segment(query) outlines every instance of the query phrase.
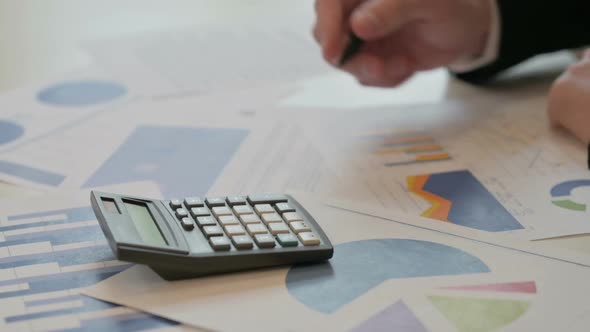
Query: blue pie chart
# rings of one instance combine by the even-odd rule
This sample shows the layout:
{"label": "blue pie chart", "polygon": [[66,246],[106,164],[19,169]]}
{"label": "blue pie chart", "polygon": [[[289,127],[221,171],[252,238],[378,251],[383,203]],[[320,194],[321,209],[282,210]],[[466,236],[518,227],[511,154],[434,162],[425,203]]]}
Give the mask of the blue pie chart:
{"label": "blue pie chart", "polygon": [[376,239],[350,242],[337,245],[334,250],[334,257],[324,264],[297,265],[291,268],[286,277],[286,285],[289,292],[297,301],[316,311],[328,314],[332,313],[388,280],[397,279],[487,273],[491,271],[486,264],[478,258],[462,250],[438,243],[426,241],[407,239]]}
{"label": "blue pie chart", "polygon": [[24,134],[24,128],[16,123],[5,121],[0,120],[0,145],[2,145],[13,141],[17,139]]}
{"label": "blue pie chart", "polygon": [[121,97],[127,93],[126,87],[116,82],[95,80],[83,80],[79,81],[70,81],[52,85],[40,91],[37,96],[38,100],[42,103],[55,106],[76,107],[92,106],[112,101]]}

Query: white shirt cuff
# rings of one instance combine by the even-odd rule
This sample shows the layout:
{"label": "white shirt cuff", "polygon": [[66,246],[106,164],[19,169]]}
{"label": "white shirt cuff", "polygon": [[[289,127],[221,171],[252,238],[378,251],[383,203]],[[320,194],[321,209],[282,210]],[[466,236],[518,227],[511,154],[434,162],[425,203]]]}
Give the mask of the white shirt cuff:
{"label": "white shirt cuff", "polygon": [[489,0],[492,13],[491,21],[487,38],[483,52],[480,54],[459,59],[448,66],[450,70],[456,73],[462,73],[471,71],[484,66],[493,62],[497,59],[499,50],[500,34],[500,15],[496,0]]}

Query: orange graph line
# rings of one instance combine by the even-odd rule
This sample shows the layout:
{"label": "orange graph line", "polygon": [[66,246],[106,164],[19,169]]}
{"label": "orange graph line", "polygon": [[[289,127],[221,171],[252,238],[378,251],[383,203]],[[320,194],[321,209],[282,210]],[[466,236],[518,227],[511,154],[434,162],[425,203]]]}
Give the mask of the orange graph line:
{"label": "orange graph line", "polygon": [[449,222],[448,217],[451,207],[452,203],[448,200],[436,195],[423,190],[425,184],[429,177],[429,175],[418,175],[416,176],[408,176],[407,179],[409,190],[414,193],[421,197],[430,203],[431,207],[422,213],[422,216],[442,221]]}
{"label": "orange graph line", "polygon": [[450,159],[450,155],[447,153],[439,153],[437,154],[432,154],[416,156],[416,161],[422,161],[441,160]]}

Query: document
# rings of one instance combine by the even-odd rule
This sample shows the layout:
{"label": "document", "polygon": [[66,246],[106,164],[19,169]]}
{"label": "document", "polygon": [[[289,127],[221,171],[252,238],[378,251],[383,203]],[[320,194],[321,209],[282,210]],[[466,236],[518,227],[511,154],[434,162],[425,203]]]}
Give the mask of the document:
{"label": "document", "polygon": [[[53,330],[107,330],[115,332],[129,331],[129,326],[142,329],[168,329],[172,331],[189,331],[194,330],[174,322],[113,304],[96,300],[80,294],[80,289],[98,282],[130,267],[129,263],[116,261],[91,208],[89,190],[76,190],[18,199],[5,199],[0,202],[0,331],[25,331],[29,332]],[[101,190],[153,197],[161,196],[156,185],[147,182],[100,188]]]}
{"label": "document", "polygon": [[158,96],[163,97],[182,94],[201,95],[241,88],[251,85],[263,84],[270,87],[276,84],[292,83],[298,80],[322,74],[330,70],[330,66],[324,62],[307,26],[291,23],[264,25],[250,22],[236,29],[236,25],[199,26],[171,31],[146,33],[113,40],[107,40],[88,42],[83,45],[98,63],[102,64],[114,71],[133,77],[139,77],[145,80],[163,80],[171,84],[169,89],[159,91]]}
{"label": "document", "polygon": [[589,197],[580,197],[588,183],[586,160],[586,148],[561,132],[551,130],[545,115],[544,98],[518,103],[509,103],[501,107],[479,106],[459,101],[436,104],[373,108],[360,111],[339,112],[337,116],[332,112],[315,109],[294,109],[287,116],[298,120],[305,133],[336,172],[343,188],[358,188],[353,191],[339,190],[349,197],[384,207],[488,232],[507,233],[527,239],[538,239],[590,232],[590,225],[585,207]]}
{"label": "document", "polygon": [[[335,246],[334,258],[325,263],[268,269],[170,282],[163,280],[147,267],[137,266],[84,290],[85,295],[120,304],[201,328],[228,331],[259,331],[268,327],[276,331],[347,330],[358,331],[388,327],[416,331],[459,331],[486,330],[521,331],[525,330],[552,331],[565,327],[571,331],[585,331],[590,318],[586,313],[589,268],[529,251],[527,243],[513,242],[513,247],[496,244],[429,229],[411,217],[394,220],[326,207],[308,196],[298,195],[298,199],[321,225]],[[568,282],[564,283],[563,275],[568,275]]]}

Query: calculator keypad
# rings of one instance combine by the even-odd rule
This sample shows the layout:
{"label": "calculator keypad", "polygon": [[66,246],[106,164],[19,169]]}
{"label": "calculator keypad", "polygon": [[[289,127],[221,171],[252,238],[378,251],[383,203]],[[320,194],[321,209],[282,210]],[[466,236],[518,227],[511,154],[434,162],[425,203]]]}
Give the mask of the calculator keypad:
{"label": "calculator keypad", "polygon": [[319,237],[312,228],[288,201],[287,195],[252,195],[247,197],[239,196],[201,198],[197,197],[188,197],[183,200],[170,200],[169,205],[174,212],[184,230],[188,232],[200,231],[207,239],[212,249],[216,251],[230,251],[232,246],[238,250],[248,250],[253,249],[255,244],[260,249],[277,247],[318,246],[321,242]]}

